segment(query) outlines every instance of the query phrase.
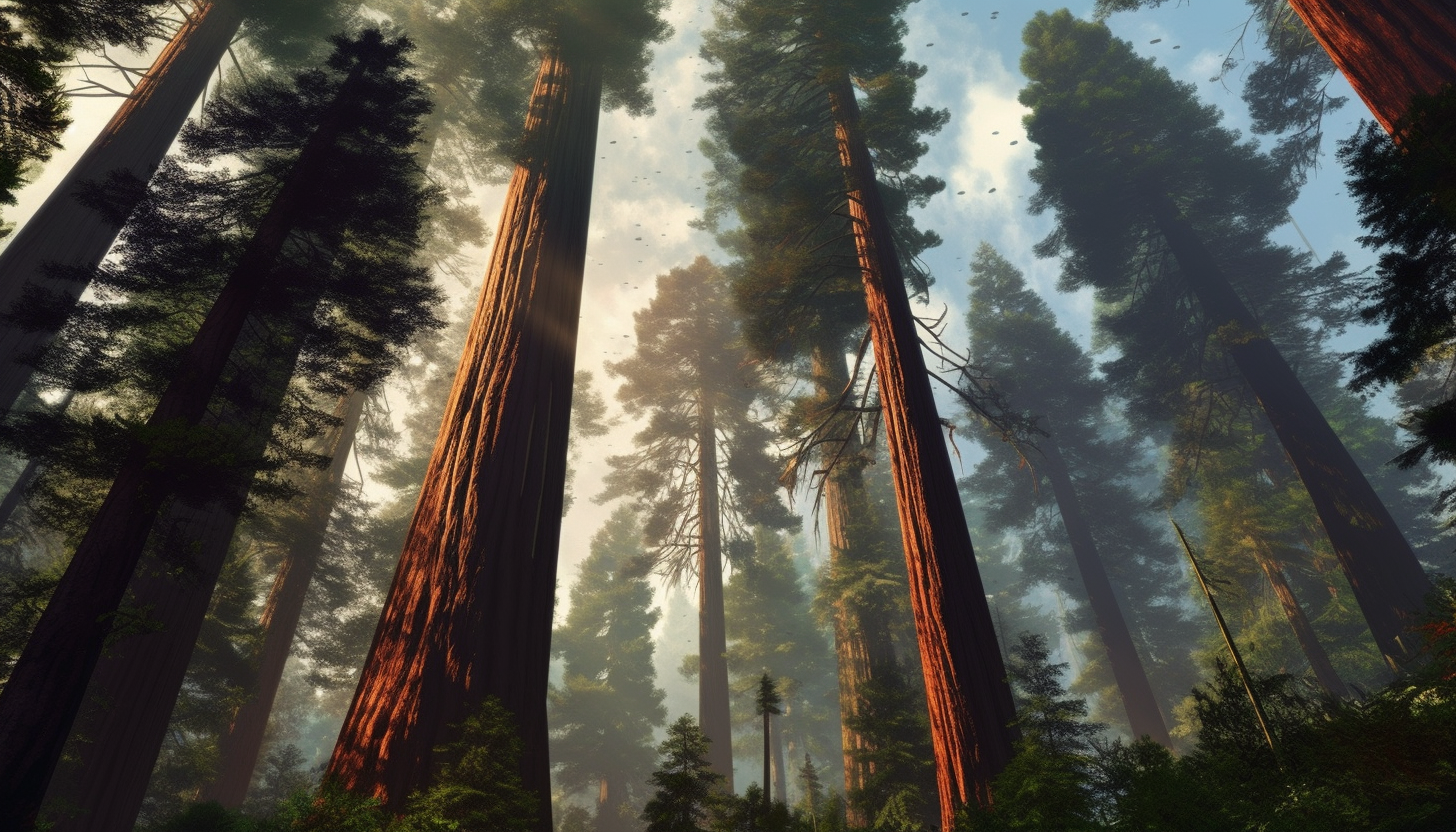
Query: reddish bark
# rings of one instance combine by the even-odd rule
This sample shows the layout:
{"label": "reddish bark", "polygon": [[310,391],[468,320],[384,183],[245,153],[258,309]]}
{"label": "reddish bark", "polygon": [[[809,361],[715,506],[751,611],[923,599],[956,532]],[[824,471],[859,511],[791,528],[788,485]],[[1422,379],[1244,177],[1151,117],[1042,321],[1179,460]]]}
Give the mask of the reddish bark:
{"label": "reddish bark", "polygon": [[1281,567],[1269,557],[1261,553],[1258,558],[1260,566],[1270,583],[1289,624],[1319,683],[1329,694],[1343,698],[1350,697],[1350,692],[1336,672],[1330,659],[1298,601]]}
{"label": "reddish bark", "polygon": [[716,426],[714,417],[713,392],[705,389],[699,396],[698,474],[699,484],[699,712],[700,727],[710,743],[707,758],[713,772],[723,777],[722,787],[728,794],[733,792],[732,734],[729,700],[725,614],[724,609]]}
{"label": "reddish bark", "polygon": [[484,697],[495,696],[516,715],[525,743],[523,774],[526,787],[540,795],[540,832],[551,830],[545,711],[551,625],[575,349],[601,91],[601,67],[572,61],[553,49],[544,55],[527,118],[525,154],[512,178],[489,270],[401,559],[360,682],[326,773],[343,787],[381,797],[392,811],[400,811],[408,794],[429,784],[433,749]]}
{"label": "reddish bark", "polygon": [[1273,342],[1263,332],[1189,222],[1166,195],[1155,194],[1148,198],[1155,222],[1171,248],[1210,325],[1221,332],[1225,348],[1259,402],[1310,497],[1379,648],[1393,668],[1414,656],[1420,640],[1409,641],[1404,633],[1434,587],[1386,508]]}
{"label": "reddish bark", "polygon": [[1301,17],[1381,124],[1391,133],[1417,95],[1431,95],[1456,81],[1456,8],[1447,0],[1289,0],[1291,6]]}
{"label": "reddish bark", "polygon": [[873,165],[861,128],[852,83],[845,73],[829,84],[829,97],[866,297],[885,432],[891,461],[936,760],[942,828],[952,829],[957,806],[972,800],[989,807],[991,781],[1012,757],[1014,705],[948,455],[887,215],[878,190]]}
{"label": "reddish bark", "polygon": [[1073,556],[1088,596],[1089,603],[1129,720],[1134,737],[1149,737],[1166,747],[1171,747],[1171,738],[1110,581],[1065,462],[1054,436],[1047,436],[1039,441],[1040,449],[1045,459],[1043,470],[1048,479],[1070,541]]}
{"label": "reddish bark", "polygon": [[0,695],[0,828],[30,829],[111,628],[112,621],[143,552],[150,531],[168,495],[174,473],[166,455],[170,439],[199,425],[250,313],[266,287],[268,274],[298,218],[305,196],[313,191],[317,160],[331,149],[341,129],[340,115],[365,67],[360,63],[340,89],[338,103],[326,112],[245,248],[185,354],[179,368],[140,435],[125,456],[123,464]]}
{"label": "reddish bark", "polygon": [[[9,309],[29,282],[64,293],[75,300],[87,286],[73,279],[50,279],[41,274],[41,265],[48,263],[84,267],[99,266],[120,230],[73,197],[81,183],[104,180],[111,171],[127,171],[145,181],[160,164],[239,28],[242,18],[237,0],[205,0],[199,3],[168,45],[161,52],[126,101],[33,216],[19,229],[0,255],[0,311]],[[0,411],[12,408],[32,374],[32,368],[15,359],[50,342],[53,332],[25,332],[8,325],[0,327]]]}
{"label": "reddish bark", "polygon": [[330,468],[310,476],[296,534],[279,569],[261,617],[264,639],[258,651],[257,683],[251,697],[239,707],[226,734],[220,739],[218,777],[202,791],[201,800],[214,800],[229,808],[240,808],[245,798],[261,749],[267,724],[301,617],[307,591],[318,566],[328,528],[363,409],[365,395],[357,391],[340,401],[341,424],[324,437],[318,452],[331,456]]}

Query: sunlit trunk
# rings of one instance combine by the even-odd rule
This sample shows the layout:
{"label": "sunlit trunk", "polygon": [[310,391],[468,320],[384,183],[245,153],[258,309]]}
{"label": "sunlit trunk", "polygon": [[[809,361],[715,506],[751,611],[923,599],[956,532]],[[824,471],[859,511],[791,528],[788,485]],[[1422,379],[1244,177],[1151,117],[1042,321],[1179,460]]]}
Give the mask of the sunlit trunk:
{"label": "sunlit trunk", "polygon": [[[193,11],[107,125],[36,212],[0,252],[0,313],[9,309],[29,283],[65,293],[74,301],[86,287],[84,282],[43,277],[40,267],[48,263],[82,267],[99,266],[120,230],[73,198],[81,183],[103,181],[111,171],[127,171],[145,181],[157,169],[242,23],[238,0],[202,0]],[[0,411],[12,408],[32,374],[32,368],[15,359],[50,342],[54,332],[26,332],[0,323]]]}
{"label": "sunlit trunk", "polygon": [[787,803],[787,777],[785,757],[784,740],[780,724],[780,717],[776,716],[772,719],[773,733],[772,756],[773,800]]}
{"label": "sunlit trunk", "polygon": [[1448,84],[1456,83],[1456,7],[1448,0],[1289,0],[1289,4],[1301,17],[1387,132],[1405,115],[1414,96],[1435,94]]}
{"label": "sunlit trunk", "polygon": [[1167,197],[1156,193],[1148,198],[1155,220],[1173,252],[1211,327],[1219,332],[1226,349],[1262,407],[1311,500],[1379,648],[1393,668],[1412,658],[1419,644],[1405,636],[1433,585],[1388,511],[1277,348],[1241,300],[1188,220]]}
{"label": "sunlit trunk", "polygon": [[392,811],[401,811],[408,794],[429,784],[433,748],[487,696],[496,696],[516,717],[525,743],[524,784],[539,796],[539,832],[551,830],[545,703],[575,349],[601,91],[601,68],[549,51],[543,58],[526,123],[527,142],[509,188],[490,266],[401,559],[361,679],[326,774],[349,789],[378,796]]}
{"label": "sunlit trunk", "polygon": [[712,393],[704,389],[699,396],[698,474],[699,502],[698,511],[699,533],[699,718],[701,730],[710,742],[707,759],[713,772],[722,776],[724,791],[733,793],[732,735],[729,699],[725,616],[723,602],[722,552],[716,430]]}
{"label": "sunlit trunk", "polygon": [[942,828],[952,829],[957,805],[973,800],[989,807],[991,781],[1012,757],[1014,705],[947,452],[887,214],[879,194],[871,158],[859,124],[858,105],[847,73],[830,83],[829,95],[866,297],[885,431],[893,474],[935,754]]}
{"label": "sunlit trunk", "polygon": [[317,451],[332,458],[329,468],[312,473],[306,485],[303,505],[287,555],[281,563],[261,617],[264,638],[257,655],[257,682],[250,698],[239,707],[226,734],[220,739],[217,778],[201,792],[201,800],[214,800],[229,808],[241,808],[262,748],[265,731],[300,620],[309,585],[318,567],[327,530],[339,493],[365,401],[365,394],[356,391],[339,402],[341,423],[322,438]]}
{"label": "sunlit trunk", "polygon": [[[874,679],[877,669],[894,667],[896,659],[891,630],[880,611],[866,609],[853,596],[834,599],[834,631],[838,673],[839,706],[846,796],[864,787],[873,768],[861,758],[872,749],[868,737],[850,726],[863,708],[865,687]],[[824,486],[824,505],[832,571],[849,569],[873,550],[880,535],[877,525],[879,519],[871,504],[863,474],[865,452],[856,429],[846,426],[846,444],[842,449],[835,445],[827,445],[821,458],[826,468],[831,466]],[[819,402],[834,403],[850,381],[843,357],[833,347],[816,347],[811,358]],[[847,821],[851,827],[867,827],[871,821],[854,802],[847,805]]]}
{"label": "sunlit trunk", "polygon": [[1074,484],[1054,435],[1037,440],[1045,462],[1043,470],[1049,481],[1055,498],[1104,648],[1124,705],[1134,738],[1146,736],[1167,747],[1171,747],[1171,738],[1097,547]]}
{"label": "sunlit trunk", "polygon": [[[329,108],[304,147],[277,196],[261,220],[200,327],[142,433],[161,439],[135,442],[127,452],[120,469],[0,695],[0,829],[30,829],[109,633],[113,619],[140,559],[150,532],[170,492],[175,475],[167,446],[169,435],[199,426],[251,312],[267,286],[270,271],[300,215],[304,197],[312,192],[318,160],[332,150],[341,128],[341,105]],[[339,103],[351,96],[365,68],[360,63],[339,89]]]}

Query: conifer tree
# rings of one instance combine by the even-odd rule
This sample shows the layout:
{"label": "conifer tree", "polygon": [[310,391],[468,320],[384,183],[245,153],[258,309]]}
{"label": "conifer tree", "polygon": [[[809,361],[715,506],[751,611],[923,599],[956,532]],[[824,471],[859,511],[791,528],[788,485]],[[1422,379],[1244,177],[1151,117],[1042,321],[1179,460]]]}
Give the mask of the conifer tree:
{"label": "conifer tree", "polygon": [[346,788],[378,796],[397,811],[409,793],[429,783],[432,749],[447,737],[443,732],[483,696],[496,696],[519,721],[525,746],[522,762],[525,786],[540,796],[538,828],[550,829],[545,707],[558,542],[563,501],[575,351],[598,120],[603,105],[641,114],[651,102],[644,86],[650,44],[667,37],[662,0],[595,0],[589,3],[528,3],[500,0],[471,11],[465,22],[496,27],[497,38],[531,44],[540,61],[490,266],[399,567],[355,697],[326,773]]}
{"label": "conifer tree", "polygon": [[[869,143],[878,118],[936,119],[935,114],[908,108],[920,69],[903,61],[903,2],[821,2],[786,4],[744,3],[722,10],[707,55],[723,64],[720,98],[733,110],[734,99],[774,103],[732,113],[733,123],[725,125],[740,142],[759,142],[770,153],[790,155],[801,149],[833,148],[841,179],[836,196],[820,194],[831,205],[843,204],[850,219],[848,231],[866,302],[880,392],[880,406],[896,481],[897,501],[936,749],[943,825],[951,824],[956,804],[972,799],[990,801],[985,786],[1010,756],[1012,703],[949,463],[909,303],[900,245],[924,246],[893,223],[898,193],[881,194]],[[877,149],[878,163],[907,171],[922,151],[917,129],[898,132],[898,141]],[[811,122],[803,142],[764,145],[762,135],[783,136],[776,114],[787,106]],[[855,86],[882,92],[888,107],[860,112]],[[815,282],[792,285],[800,299],[814,295]],[[965,603],[951,603],[942,590],[958,585]],[[823,344],[827,366],[839,344]]]}
{"label": "conifer tree", "polygon": [[[972,360],[993,378],[997,390],[1014,409],[1030,414],[1045,435],[1035,437],[1031,465],[1035,475],[1026,477],[1020,453],[989,437],[990,454],[967,483],[990,503],[989,524],[993,531],[1019,527],[1023,534],[1022,570],[1064,586],[1064,547],[1069,547],[1081,580],[1072,593],[1086,598],[1134,737],[1149,736],[1165,746],[1171,742],[1160,701],[1168,702],[1169,692],[1181,699],[1186,686],[1155,695],[1142,655],[1161,655],[1181,683],[1192,684],[1187,666],[1188,628],[1179,611],[1179,593],[1167,591],[1179,585],[1180,570],[1172,549],[1142,521],[1141,500],[1130,485],[1139,472],[1129,463],[1139,455],[1134,441],[1105,433],[1108,392],[1094,377],[1090,359],[1057,323],[1048,305],[1026,286],[1020,272],[984,242],[971,262],[971,303],[967,319]],[[1043,540],[1038,532],[1037,506],[1054,501],[1066,534]],[[1112,577],[1115,573],[1129,604],[1120,603]]]}
{"label": "conifer tree", "polygon": [[592,552],[582,563],[571,593],[571,603],[565,622],[553,633],[553,655],[563,660],[563,682],[551,692],[552,717],[556,727],[551,750],[558,767],[558,781],[568,793],[594,792],[597,800],[593,828],[599,832],[629,832],[646,796],[641,793],[654,767],[653,730],[665,722],[664,692],[655,686],[651,632],[660,616],[652,605],[652,590],[643,567],[641,529],[630,507],[619,506],[592,539]]}
{"label": "conifer tree", "polygon": [[[276,193],[255,213],[244,213],[233,237],[203,234],[199,249],[183,254],[213,268],[222,286],[195,336],[174,361],[170,379],[146,425],[130,428],[118,473],[0,699],[0,736],[5,736],[6,810],[16,826],[30,823],[99,655],[128,580],[141,556],[149,531],[168,496],[179,491],[202,500],[213,467],[205,462],[231,441],[227,430],[209,431],[199,425],[250,315],[295,302],[291,291],[312,292],[338,306],[338,325],[347,331],[349,313],[367,313],[356,325],[408,322],[406,328],[428,324],[432,292],[421,285],[424,276],[406,262],[413,248],[427,191],[414,179],[407,154],[419,115],[428,107],[413,82],[402,76],[407,40],[389,41],[373,30],[353,39],[340,38],[329,70],[303,74],[294,88],[260,86],[244,106],[220,105],[209,125],[190,134],[188,148],[198,162],[267,148],[278,173]],[[367,385],[389,362],[375,360],[356,365],[361,353],[380,359],[392,348],[362,330],[335,344],[335,376]],[[221,172],[190,179],[179,166],[172,196],[191,193],[203,202],[168,202],[178,216],[202,208],[231,177]],[[122,269],[108,276],[119,289],[146,289],[154,273],[134,274]],[[306,271],[307,258],[327,252],[329,267],[322,275]],[[310,243],[316,247],[299,261],[284,258]],[[262,105],[270,102],[294,115],[280,118]],[[377,279],[392,289],[359,291]],[[49,719],[35,718],[40,701]],[[338,212],[336,199],[351,207]]]}
{"label": "conifer tree", "polygon": [[[118,235],[119,226],[142,195],[139,187],[114,194],[108,211],[99,211],[76,197],[78,193],[120,171],[143,183],[156,171],[245,21],[250,42],[268,59],[292,69],[318,58],[317,52],[326,45],[325,35],[342,28],[340,1],[296,3],[285,0],[198,0],[181,9],[184,20],[110,121],[0,255],[0,311],[7,311],[37,290],[78,300],[87,283],[87,275],[98,266]],[[140,47],[156,30],[144,13],[158,5],[137,0],[67,2],[27,1],[20,5],[78,46],[95,48],[108,42]],[[0,324],[0,410],[13,409],[32,372],[23,357],[49,344],[70,308],[61,303],[56,319],[40,329]],[[60,265],[66,277],[52,271]]]}
{"label": "conifer tree", "polygon": [[660,761],[658,769],[651,774],[651,782],[656,790],[643,811],[642,819],[647,823],[646,832],[700,832],[709,816],[709,807],[715,792],[721,788],[720,779],[708,761],[709,741],[698,728],[691,716],[685,714],[669,726],[666,739],[659,747]]}
{"label": "conifer tree", "polygon": [[[1104,301],[1120,304],[1111,329],[1121,326],[1122,368],[1132,378],[1164,370],[1176,360],[1195,366],[1202,360],[1205,334],[1213,332],[1260,404],[1310,496],[1380,649],[1394,663],[1410,656],[1401,638],[1431,584],[1390,514],[1239,292],[1275,303],[1279,296],[1260,275],[1281,275],[1280,291],[1292,295],[1289,274],[1319,275],[1291,253],[1268,244],[1265,236],[1291,197],[1288,185],[1270,174],[1269,162],[1218,125],[1217,110],[1199,104],[1189,89],[1138,57],[1102,25],[1078,22],[1067,12],[1038,15],[1027,28],[1023,68],[1032,82],[1020,97],[1032,109],[1027,133],[1038,145],[1033,210],[1056,209],[1060,228],[1037,249],[1042,254],[1068,253],[1063,285],[1095,287]],[[1138,344],[1126,333],[1141,325]]]}
{"label": "conifer tree", "polygon": [[644,538],[652,549],[653,562],[675,583],[691,575],[699,584],[699,661],[700,719],[713,746],[709,752],[715,772],[732,786],[731,728],[722,571],[726,540],[745,537],[748,522],[786,528],[794,521],[777,497],[777,471],[768,449],[769,431],[758,419],[756,404],[765,393],[759,370],[744,363],[737,341],[737,324],[720,271],[703,256],[690,265],[659,277],[656,296],[647,308],[634,314],[638,348],[631,357],[608,365],[608,373],[624,379],[617,398],[630,411],[646,414],[649,423],[634,437],[635,453],[613,457],[601,499],[629,496],[642,511]]}

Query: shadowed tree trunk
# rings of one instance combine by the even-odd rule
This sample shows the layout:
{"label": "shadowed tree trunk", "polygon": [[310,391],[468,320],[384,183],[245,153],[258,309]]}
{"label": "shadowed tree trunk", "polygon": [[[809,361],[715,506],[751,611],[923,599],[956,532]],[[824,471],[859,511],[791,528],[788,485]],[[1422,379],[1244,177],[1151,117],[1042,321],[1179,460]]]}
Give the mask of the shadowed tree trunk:
{"label": "shadowed tree trunk", "polygon": [[849,75],[841,74],[829,84],[829,97],[865,290],[885,431],[893,474],[934,747],[943,830],[953,828],[956,807],[973,799],[989,808],[991,782],[1012,757],[1014,706],[948,455],[890,227],[874,175],[873,164],[859,124],[858,107]]}
{"label": "shadowed tree trunk", "polygon": [[[868,609],[858,599],[844,596],[834,599],[834,628],[846,796],[864,787],[872,770],[862,756],[871,750],[869,739],[850,725],[863,709],[864,689],[875,677],[877,668],[892,667],[897,661],[890,629],[880,611]],[[875,545],[879,532],[863,474],[864,451],[856,428],[846,427],[851,432],[843,449],[833,445],[826,447],[823,462],[827,468],[833,456],[839,457],[827,474],[824,496],[831,567],[843,571]],[[813,352],[813,374],[820,402],[835,402],[850,382],[843,355],[831,347],[820,347]],[[853,802],[846,805],[847,821],[851,827],[868,827],[872,821]]]}
{"label": "shadowed tree trunk", "polygon": [[29,829],[50,781],[125,592],[177,473],[168,446],[200,424],[253,308],[267,286],[271,270],[314,188],[319,159],[331,150],[342,128],[341,115],[367,65],[360,61],[340,87],[334,104],[326,111],[237,261],[149,420],[126,454],[120,469],[0,695],[0,828]]}
{"label": "shadowed tree trunk", "polygon": [[1435,94],[1448,84],[1456,83],[1456,7],[1448,0],[1289,0],[1289,4],[1302,18],[1386,131],[1393,131],[1395,124],[1405,115],[1414,96]]}
{"label": "shadowed tree trunk", "polygon": [[[127,171],[146,182],[160,164],[238,30],[242,19],[237,0],[204,0],[197,5],[108,124],[35,213],[0,253],[0,313],[10,308],[30,282],[65,293],[75,300],[87,286],[73,279],[49,279],[41,273],[42,264],[55,263],[66,266],[94,267],[100,264],[119,233],[119,227],[95,211],[80,204],[73,196],[82,183],[103,181],[112,171]],[[50,342],[54,332],[26,332],[9,324],[0,324],[0,412],[14,406],[33,371],[16,359]]]}
{"label": "shadowed tree trunk", "polygon": [[722,788],[727,793],[733,793],[732,741],[723,588],[716,425],[711,391],[703,391],[699,398],[698,474],[699,482],[699,704],[701,729],[710,742],[707,758],[712,770],[723,777]]}
{"label": "shadowed tree trunk", "polygon": [[1042,437],[1039,444],[1046,463],[1043,470],[1049,480],[1094,617],[1135,738],[1147,736],[1166,747],[1171,747],[1171,739],[1102,560],[1066,464],[1054,436]]}
{"label": "shadowed tree trunk", "polygon": [[1308,493],[1379,649],[1393,668],[1414,657],[1417,643],[1405,644],[1405,633],[1434,587],[1386,508],[1277,348],[1236,293],[1190,223],[1167,196],[1156,193],[1148,197],[1154,220],[1177,260],[1212,329],[1220,330],[1227,350],[1261,406]]}
{"label": "shadowed tree trunk", "polygon": [[201,800],[215,800],[227,808],[240,808],[245,799],[262,746],[264,734],[301,617],[307,591],[318,566],[330,520],[343,481],[345,469],[364,406],[365,394],[357,391],[340,401],[341,424],[320,441],[319,452],[332,457],[329,468],[310,477],[297,531],[276,576],[260,620],[265,634],[257,655],[257,682],[250,698],[239,707],[226,734],[220,740],[217,779],[202,791]]}
{"label": "shadowed tree trunk", "polygon": [[[64,801],[71,814],[56,818],[55,832],[129,832],[144,801],[148,782],[165,740],[170,719],[247,499],[249,482],[241,482],[228,498],[203,506],[189,506],[175,499],[156,524],[146,553],[127,587],[131,605],[147,611],[148,631],[117,640],[97,664],[68,751],[74,761],[58,771],[46,802]],[[266,335],[256,319],[244,330],[243,341],[231,362],[234,375],[260,380],[248,397],[253,409],[215,402],[204,422],[224,426],[237,437],[236,457],[255,461],[264,455],[298,357],[299,340],[283,335],[283,343]]]}
{"label": "shadowed tree trunk", "polygon": [[1268,579],[1285,616],[1320,685],[1331,695],[1348,699],[1350,692],[1336,672],[1330,659],[1298,601],[1280,565],[1266,553],[1261,551],[1257,556],[1259,564]]}
{"label": "shadowed tree trunk", "polygon": [[511,182],[489,270],[398,569],[357,690],[326,773],[346,788],[380,797],[392,811],[402,811],[407,795],[429,783],[433,748],[486,696],[495,696],[516,716],[526,745],[522,763],[525,786],[539,795],[539,831],[551,830],[546,725],[547,672],[578,319],[602,83],[600,66],[574,62],[555,49],[544,55],[526,122],[527,141]]}

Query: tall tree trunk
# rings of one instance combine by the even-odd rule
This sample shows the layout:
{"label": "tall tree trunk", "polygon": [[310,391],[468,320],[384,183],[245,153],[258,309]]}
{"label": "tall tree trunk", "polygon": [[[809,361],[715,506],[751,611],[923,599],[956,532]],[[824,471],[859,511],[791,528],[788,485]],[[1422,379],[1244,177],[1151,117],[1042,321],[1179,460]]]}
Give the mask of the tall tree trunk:
{"label": "tall tree trunk", "polygon": [[784,740],[781,726],[778,725],[779,719],[776,714],[773,720],[772,768],[773,776],[773,799],[787,804],[787,777],[785,757]]}
{"label": "tall tree trunk", "polygon": [[887,214],[881,199],[849,75],[843,72],[829,85],[829,96],[866,297],[884,423],[895,486],[935,754],[943,830],[953,828],[956,806],[971,800],[990,806],[990,783],[1012,757],[1014,705],[941,428]]}
{"label": "tall tree trunk", "polygon": [[723,777],[723,789],[733,794],[732,730],[730,718],[725,615],[724,611],[716,425],[711,391],[703,390],[699,397],[698,474],[699,496],[698,516],[699,526],[699,720],[701,728],[710,743],[707,758],[713,772]]}
{"label": "tall tree trunk", "polygon": [[1378,646],[1393,669],[1415,656],[1416,643],[1405,644],[1405,633],[1434,587],[1383,503],[1283,357],[1235,291],[1193,227],[1166,195],[1152,192],[1148,200],[1157,226],[1167,241],[1213,330],[1223,330],[1223,343],[1263,409],[1292,464],[1308,492]]}
{"label": "tall tree trunk", "polygon": [[[251,481],[240,481],[228,498],[197,508],[174,500],[154,529],[149,547],[128,587],[132,606],[146,610],[154,631],[132,635],[115,643],[96,666],[67,756],[76,760],[57,773],[46,802],[67,804],[74,814],[56,820],[55,832],[129,832],[142,806],[151,774],[166,739],[166,731],[250,491]],[[237,459],[252,462],[264,458],[275,423],[286,400],[302,345],[290,323],[313,313],[318,297],[299,299],[293,315],[269,322],[255,317],[247,324],[230,363],[231,385],[244,378],[247,386],[242,402],[213,401],[203,422],[226,428],[238,438],[234,450]]]}
{"label": "tall tree trunk", "polygon": [[[201,0],[111,120],[41,206],[0,253],[0,312],[10,309],[29,283],[66,293],[74,302],[87,286],[73,279],[52,279],[41,274],[44,263],[84,267],[98,267],[120,230],[73,197],[82,183],[103,181],[112,171],[127,171],[145,182],[156,170],[237,32],[242,19],[238,0]],[[32,375],[32,367],[16,362],[19,357],[51,342],[54,332],[25,332],[9,324],[0,326],[0,411],[12,408]]]}
{"label": "tall tree trunk", "polygon": [[[167,437],[199,426],[253,308],[267,286],[270,271],[298,219],[304,195],[314,189],[316,161],[331,150],[340,130],[340,103],[326,112],[234,267],[141,434],[161,439],[136,440],[125,456],[120,470],[0,694],[0,828],[30,829],[111,628],[112,621],[142,554],[151,529],[170,492],[175,471],[168,458]],[[338,102],[347,101],[365,70],[361,62],[340,88]]]}
{"label": "tall tree trunk", "polygon": [[1049,480],[1094,617],[1115,680],[1119,689],[1134,737],[1147,736],[1166,747],[1171,747],[1171,738],[1100,555],[1089,523],[1082,509],[1079,497],[1055,437],[1047,436],[1040,441],[1040,448],[1046,463],[1043,470]]}
{"label": "tall tree trunk", "polygon": [[771,806],[773,798],[773,746],[772,713],[767,711],[763,715],[763,777],[762,781],[763,793],[762,798],[765,811]]}
{"label": "tall tree trunk", "polygon": [[257,682],[250,698],[239,707],[226,734],[220,739],[218,777],[203,790],[201,797],[234,809],[242,807],[259,757],[267,724],[301,617],[306,595],[319,563],[330,520],[339,495],[345,468],[367,397],[358,390],[342,399],[338,413],[342,423],[323,437],[318,451],[331,457],[330,467],[309,477],[294,539],[277,573],[260,621],[265,634],[257,655]]}
{"label": "tall tree trunk", "polygon": [[1260,566],[1270,583],[1288,622],[1321,687],[1329,694],[1342,698],[1349,698],[1350,692],[1336,672],[1328,655],[1298,601],[1280,565],[1265,552],[1260,552],[1257,557]]}
{"label": "tall tree trunk", "polygon": [[1290,5],[1301,17],[1381,124],[1390,132],[1406,113],[1414,96],[1435,94],[1448,84],[1456,83],[1456,9],[1449,0],[1289,0]]}
{"label": "tall tree trunk", "polygon": [[380,797],[392,811],[401,811],[408,794],[429,784],[433,748],[486,696],[495,696],[516,715],[525,742],[524,783],[539,795],[539,832],[551,830],[545,705],[575,348],[601,93],[601,66],[572,60],[555,48],[544,55],[526,123],[526,155],[512,178],[489,270],[398,569],[357,690],[326,773],[345,787]]}
{"label": "tall tree trunk", "polygon": [[[852,725],[864,706],[864,690],[880,669],[893,667],[897,662],[891,630],[880,611],[866,609],[856,598],[841,596],[833,602],[845,792],[847,796],[864,787],[873,768],[863,757],[873,749],[868,738]],[[874,549],[879,536],[878,517],[871,504],[863,476],[864,450],[856,429],[846,426],[849,433],[844,449],[827,446],[823,463],[828,470],[824,494],[831,569],[839,571],[849,569]],[[850,381],[843,357],[833,346],[820,345],[813,350],[812,357],[817,396],[822,403],[835,402]],[[855,804],[847,804],[847,821],[851,827],[868,827],[871,821]]]}

